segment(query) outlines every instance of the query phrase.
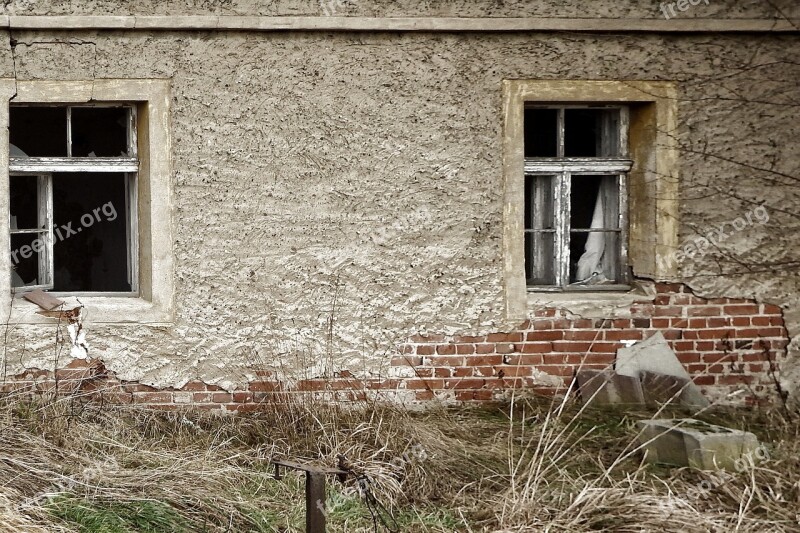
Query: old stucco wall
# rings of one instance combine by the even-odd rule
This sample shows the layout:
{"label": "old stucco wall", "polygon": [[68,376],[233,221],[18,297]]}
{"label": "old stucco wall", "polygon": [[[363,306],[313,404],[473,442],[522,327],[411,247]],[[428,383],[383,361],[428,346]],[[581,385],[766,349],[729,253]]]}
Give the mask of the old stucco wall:
{"label": "old stucco wall", "polygon": [[[90,326],[91,351],[123,378],[163,386],[199,379],[232,387],[252,377],[256,368],[271,367],[299,377],[344,370],[363,374],[383,371],[396,345],[418,331],[445,332],[503,329],[501,282],[501,80],[510,78],[674,80],[680,82],[680,118],[682,239],[707,233],[762,204],[770,219],[731,233],[718,250],[681,261],[687,282],[704,296],[745,296],[785,306],[790,333],[800,340],[797,220],[800,133],[796,37],[510,34],[506,35],[146,32],[14,32],[0,57],[0,74],[25,79],[167,78],[173,82],[172,128],[177,312],[174,327]],[[10,325],[5,350],[8,372],[54,366],[54,327]],[[740,274],[742,262],[784,262],[785,266]]]}
{"label": "old stucco wall", "polygon": [[[158,0],[74,0],[59,2],[36,0],[11,0],[3,3],[0,13],[15,15],[231,15],[242,16],[311,16],[324,15],[347,16],[432,17],[492,17],[661,18],[660,3],[649,0],[625,0],[610,2],[571,0],[186,0],[178,2],[166,2]],[[681,13],[680,17],[758,18],[791,17],[800,16],[797,3],[792,0],[696,0],[697,5]]]}

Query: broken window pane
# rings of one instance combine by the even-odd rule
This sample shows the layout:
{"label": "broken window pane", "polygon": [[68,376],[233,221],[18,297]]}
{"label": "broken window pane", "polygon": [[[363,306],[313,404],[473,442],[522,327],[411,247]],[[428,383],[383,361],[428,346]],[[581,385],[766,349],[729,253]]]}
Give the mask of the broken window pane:
{"label": "broken window pane", "polygon": [[54,249],[54,291],[112,291],[131,292],[129,277],[126,200],[126,175],[113,173],[62,173],[53,175]]}
{"label": "broken window pane", "polygon": [[11,106],[9,112],[9,142],[29,157],[67,157],[67,118],[66,107],[34,106],[19,107]]}
{"label": "broken window pane", "polygon": [[568,109],[564,109],[564,157],[618,157],[620,153],[619,141],[620,113],[619,109]]}
{"label": "broken window pane", "polygon": [[129,109],[120,107],[71,107],[72,142],[72,155],[76,157],[109,157],[128,156],[128,133]]}
{"label": "broken window pane", "polygon": [[30,176],[10,176],[10,230],[41,229],[40,225],[39,184],[39,177],[35,175]]}
{"label": "broken window pane", "polygon": [[558,109],[525,108],[524,117],[524,157],[558,157]]}
{"label": "broken window pane", "polygon": [[13,234],[10,236],[11,248],[12,282],[12,287],[18,287],[45,284],[41,278],[44,273],[46,257],[45,252],[45,234],[38,232]]}

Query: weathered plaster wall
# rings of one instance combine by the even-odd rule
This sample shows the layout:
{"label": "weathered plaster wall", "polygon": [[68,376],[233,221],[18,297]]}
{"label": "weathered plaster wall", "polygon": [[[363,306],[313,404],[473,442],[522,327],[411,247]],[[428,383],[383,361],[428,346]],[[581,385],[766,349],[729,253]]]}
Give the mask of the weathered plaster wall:
{"label": "weathered plaster wall", "polygon": [[[328,14],[338,16],[444,17],[565,17],[588,18],[600,17],[623,18],[661,18],[660,2],[649,0],[625,0],[610,2],[571,0],[190,0],[166,2],[157,0],[74,0],[59,2],[35,0],[6,0],[0,12],[15,15],[210,15],[265,16],[315,16]],[[698,0],[698,5],[681,12],[680,17],[754,18],[799,17],[800,8],[794,0],[774,0],[767,2],[760,0]]]}
{"label": "weathered plaster wall", "polygon": [[[501,80],[513,78],[674,80],[680,82],[680,129],[674,133],[681,142],[682,239],[710,231],[763,203],[771,220],[734,233],[715,252],[681,261],[689,283],[702,296],[750,297],[784,306],[790,334],[800,339],[797,220],[800,132],[798,117],[798,39],[792,36],[699,36],[516,34],[511,35],[144,32],[14,32],[0,60],[2,75],[30,79],[171,78],[177,314],[174,327],[89,325],[91,352],[122,378],[161,386],[180,385],[192,379],[236,387],[264,367],[298,377],[313,377],[345,369],[364,376],[385,371],[396,348],[412,334],[503,331],[501,279]],[[56,326],[10,325],[5,350],[8,371],[54,367]],[[739,263],[759,259],[782,261],[787,267],[718,276]],[[84,4],[102,13],[104,3]],[[503,10],[520,8],[508,2]]]}

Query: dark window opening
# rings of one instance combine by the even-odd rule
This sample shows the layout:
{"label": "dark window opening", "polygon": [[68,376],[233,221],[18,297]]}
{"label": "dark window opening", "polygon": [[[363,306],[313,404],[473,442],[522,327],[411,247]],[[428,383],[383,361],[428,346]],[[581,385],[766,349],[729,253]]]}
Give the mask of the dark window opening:
{"label": "dark window opening", "polygon": [[128,157],[128,108],[82,107],[72,107],[71,112],[72,140],[72,155],[78,157],[96,156],[101,157]]}
{"label": "dark window opening", "polygon": [[[25,107],[11,106],[9,114],[9,142],[30,157],[68,157],[67,144],[67,112],[66,107],[35,106]],[[17,155],[11,152],[12,156]]]}
{"label": "dark window opening", "polygon": [[54,291],[81,291],[126,292],[131,291],[128,270],[128,247],[125,174],[107,173],[65,173],[53,175],[54,261]]}
{"label": "dark window opening", "polygon": [[524,153],[525,157],[558,157],[558,109],[527,108],[524,113]]}

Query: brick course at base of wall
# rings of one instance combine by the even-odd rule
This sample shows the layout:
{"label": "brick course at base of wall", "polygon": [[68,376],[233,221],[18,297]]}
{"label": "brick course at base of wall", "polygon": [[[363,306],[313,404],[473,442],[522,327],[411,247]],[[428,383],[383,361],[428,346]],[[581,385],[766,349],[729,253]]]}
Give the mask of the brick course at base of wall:
{"label": "brick course at base of wall", "polygon": [[277,382],[269,371],[258,371],[259,379],[249,383],[245,390],[229,392],[215,385],[192,381],[180,389],[158,389],[141,384],[122,381],[106,370],[101,361],[76,360],[55,372],[37,369],[26,371],[1,384],[0,392],[8,394],[69,394],[116,403],[135,404],[168,409],[183,406],[229,410],[255,410],[263,403],[291,394],[309,394],[332,401],[355,401],[380,398],[413,401],[440,399],[451,401],[496,401],[508,398],[511,391],[523,389],[532,393],[551,394],[566,391],[577,368],[600,369],[613,365],[617,349],[624,346],[623,341],[639,341],[660,330],[698,386],[715,398],[744,388],[737,401],[759,401],[776,393],[775,380],[789,340],[780,307],[741,299],[706,299],[695,296],[681,284],[658,284],[654,302],[632,304],[629,319],[569,319],[563,311],[549,308],[535,311],[536,318],[527,321],[514,330],[473,336],[415,335],[392,356],[389,378],[360,379],[343,370],[336,377],[301,380],[290,383]]}

